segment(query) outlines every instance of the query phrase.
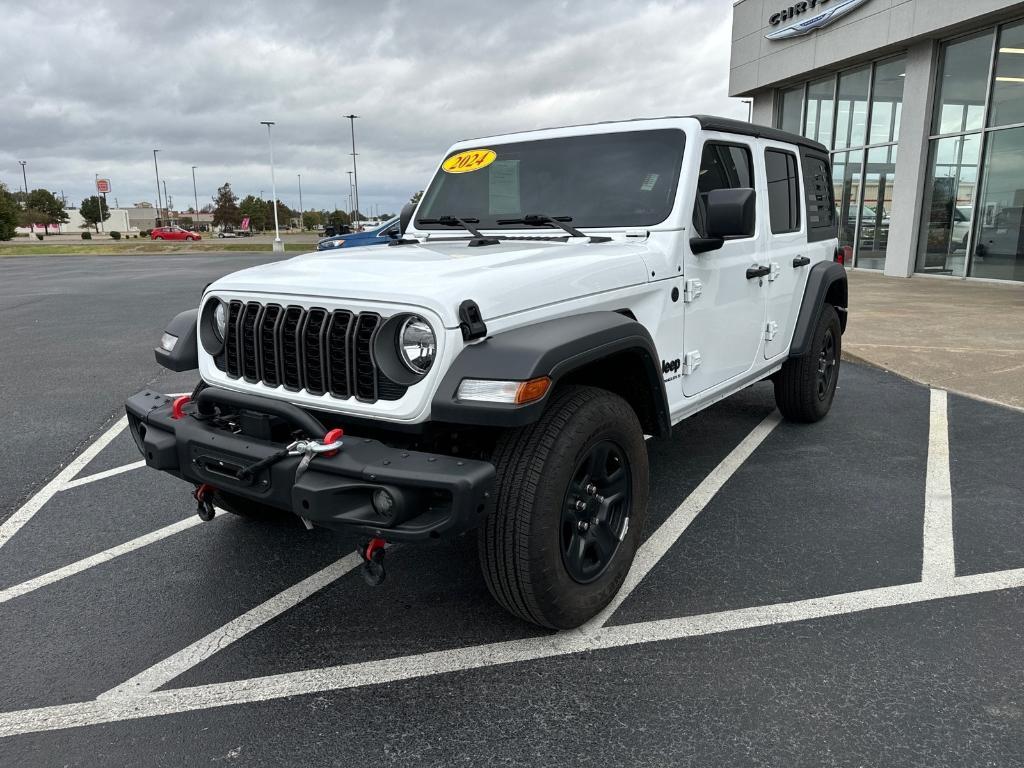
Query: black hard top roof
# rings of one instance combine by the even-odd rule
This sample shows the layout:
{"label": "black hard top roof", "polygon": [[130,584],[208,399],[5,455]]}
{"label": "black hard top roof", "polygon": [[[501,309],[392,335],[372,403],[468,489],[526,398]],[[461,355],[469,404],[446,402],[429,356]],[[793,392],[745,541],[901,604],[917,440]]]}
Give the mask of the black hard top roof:
{"label": "black hard top roof", "polygon": [[768,139],[803,146],[828,155],[828,150],[823,144],[800,135],[774,128],[723,117],[704,115],[670,115],[658,117],[608,121],[533,129],[522,131],[514,131],[503,134],[494,134],[488,137],[474,137],[460,140],[460,142],[520,133],[525,133],[562,128],[573,128],[594,125],[617,124],[668,119],[690,118],[698,121],[704,130],[736,134]]}

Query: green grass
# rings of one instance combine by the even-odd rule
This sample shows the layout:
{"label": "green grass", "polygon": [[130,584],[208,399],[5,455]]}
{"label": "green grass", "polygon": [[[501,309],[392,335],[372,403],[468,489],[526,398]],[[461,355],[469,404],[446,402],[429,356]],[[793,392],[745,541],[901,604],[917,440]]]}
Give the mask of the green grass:
{"label": "green grass", "polygon": [[[0,258],[10,256],[60,256],[83,255],[144,255],[168,253],[211,252],[272,252],[271,244],[206,242],[194,243],[177,243],[146,241],[138,241],[94,243],[85,240],[80,244],[48,244],[44,242],[37,244],[26,244],[0,245]],[[313,251],[317,248],[315,243],[286,243],[284,245],[286,252],[304,253]]]}

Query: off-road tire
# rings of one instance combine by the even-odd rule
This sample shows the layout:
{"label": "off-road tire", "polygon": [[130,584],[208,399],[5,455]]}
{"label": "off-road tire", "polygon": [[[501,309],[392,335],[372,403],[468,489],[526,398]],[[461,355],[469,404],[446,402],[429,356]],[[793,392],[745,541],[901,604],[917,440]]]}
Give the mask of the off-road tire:
{"label": "off-road tire", "polygon": [[[485,580],[494,598],[511,613],[527,621],[547,628],[564,629],[580,626],[607,605],[623,583],[638,548],[647,513],[649,477],[647,453],[642,428],[632,408],[620,397],[602,389],[572,386],[558,391],[536,424],[507,432],[499,441],[494,456],[497,473],[496,496],[478,533],[478,555]],[[563,558],[563,514],[566,496],[582,462],[596,445],[614,443],[625,460],[630,495],[628,528],[599,576],[585,584],[572,577]]]}
{"label": "off-road tire", "polygon": [[[815,329],[810,348],[805,356],[788,359],[774,378],[775,401],[783,417],[790,421],[805,423],[817,422],[827,414],[833,402],[838,380],[841,358],[841,325],[837,312],[831,304],[824,304]],[[831,367],[827,382],[822,383],[822,365]]]}

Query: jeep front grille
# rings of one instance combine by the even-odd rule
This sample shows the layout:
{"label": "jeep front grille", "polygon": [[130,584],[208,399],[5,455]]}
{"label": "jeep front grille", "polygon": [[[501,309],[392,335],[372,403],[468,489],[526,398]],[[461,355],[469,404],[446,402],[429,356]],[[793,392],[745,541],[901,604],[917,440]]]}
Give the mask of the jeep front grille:
{"label": "jeep front grille", "polygon": [[383,319],[376,313],[287,306],[233,300],[228,305],[228,318],[224,352],[215,358],[216,365],[230,377],[273,387],[281,386],[291,391],[304,390],[313,395],[329,394],[342,399],[353,397],[361,401],[397,400],[405,394],[407,387],[388,380],[375,363],[371,349]]}

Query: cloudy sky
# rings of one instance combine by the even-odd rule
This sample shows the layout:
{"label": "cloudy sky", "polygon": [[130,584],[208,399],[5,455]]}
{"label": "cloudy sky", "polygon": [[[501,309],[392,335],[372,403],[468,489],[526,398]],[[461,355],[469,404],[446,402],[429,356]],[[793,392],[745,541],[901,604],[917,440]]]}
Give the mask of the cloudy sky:
{"label": "cloudy sky", "polygon": [[160,173],[177,208],[193,203],[191,166],[196,165],[200,206],[209,201],[217,186],[228,180],[239,195],[270,193],[267,135],[259,120],[273,120],[278,194],[289,206],[298,207],[297,174],[301,174],[305,208],[345,208],[351,162],[348,114],[354,111],[362,210],[397,210],[410,194],[424,186],[446,148],[460,138],[556,125],[635,117],[707,112],[745,118],[746,106],[727,96],[730,0],[678,0],[674,2],[458,2],[451,0],[408,2],[335,2],[307,0],[231,3],[212,0],[63,2],[0,0],[0,179],[12,189],[22,187],[20,160],[26,160],[29,186],[62,191],[73,205],[91,192],[94,173],[111,179],[114,197],[123,205],[156,199],[152,149],[159,148]]}

